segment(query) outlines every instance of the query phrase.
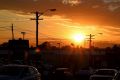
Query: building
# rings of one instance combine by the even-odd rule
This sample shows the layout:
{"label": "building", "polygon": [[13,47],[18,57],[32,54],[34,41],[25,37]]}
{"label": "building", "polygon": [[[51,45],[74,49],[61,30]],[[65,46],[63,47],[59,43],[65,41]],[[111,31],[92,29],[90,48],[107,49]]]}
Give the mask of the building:
{"label": "building", "polygon": [[9,56],[11,59],[20,60],[24,60],[25,56],[28,55],[29,45],[29,40],[25,40],[19,39],[17,40],[9,40],[8,45],[9,52]]}

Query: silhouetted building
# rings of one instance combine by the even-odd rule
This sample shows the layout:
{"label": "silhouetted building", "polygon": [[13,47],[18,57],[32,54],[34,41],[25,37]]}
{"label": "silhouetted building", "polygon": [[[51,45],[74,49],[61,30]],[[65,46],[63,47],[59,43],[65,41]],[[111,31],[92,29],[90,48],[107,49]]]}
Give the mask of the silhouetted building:
{"label": "silhouetted building", "polygon": [[21,39],[17,40],[9,40],[9,50],[10,58],[17,60],[23,60],[25,57],[26,56],[28,55],[29,44],[29,40],[24,40]]}

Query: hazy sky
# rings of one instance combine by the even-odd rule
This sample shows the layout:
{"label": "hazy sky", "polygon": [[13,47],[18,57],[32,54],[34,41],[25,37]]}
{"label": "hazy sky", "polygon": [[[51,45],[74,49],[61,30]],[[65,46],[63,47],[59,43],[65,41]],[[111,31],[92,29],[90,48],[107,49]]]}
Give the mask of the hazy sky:
{"label": "hazy sky", "polygon": [[[2,42],[11,38],[11,31],[9,30],[12,23],[15,25],[15,37],[18,38],[23,36],[19,33],[22,31],[25,31],[26,33],[25,38],[30,39],[31,43],[35,41],[35,21],[31,21],[30,18],[34,18],[36,16],[32,12],[38,11],[43,12],[48,9],[52,8],[56,8],[58,10],[54,12],[47,11],[44,15],[39,17],[45,19],[43,21],[39,21],[39,33],[40,37],[44,37],[48,38],[49,37],[66,39],[70,38],[73,34],[78,34],[78,33],[86,35],[89,34],[93,34],[97,35],[95,37],[96,40],[115,41],[120,41],[120,21],[120,0],[0,0],[0,27],[4,27],[5,28],[0,28],[0,33],[1,38],[0,41]],[[98,33],[103,33],[103,35],[99,35]]]}

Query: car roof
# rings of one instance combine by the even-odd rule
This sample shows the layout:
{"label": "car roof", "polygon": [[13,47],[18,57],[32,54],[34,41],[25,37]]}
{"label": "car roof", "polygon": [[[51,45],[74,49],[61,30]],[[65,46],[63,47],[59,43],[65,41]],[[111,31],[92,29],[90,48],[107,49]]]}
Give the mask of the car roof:
{"label": "car roof", "polygon": [[115,70],[117,69],[111,68],[101,68],[99,69],[106,70]]}
{"label": "car roof", "polygon": [[15,64],[7,64],[9,65],[4,65],[0,67],[33,67],[28,65],[23,65]]}
{"label": "car roof", "polygon": [[56,70],[68,70],[70,68],[56,68]]}
{"label": "car roof", "polygon": [[[96,77],[110,77],[111,75],[111,77],[116,75],[118,72],[116,69],[97,69],[94,73],[94,74],[90,76],[93,77],[93,76]],[[99,72],[100,70],[100,74]],[[101,72],[102,70],[102,74]],[[108,70],[108,74],[107,72]],[[110,72],[109,73],[109,71],[110,71]],[[112,71],[112,72],[111,73],[111,71]]]}
{"label": "car roof", "polygon": [[114,76],[106,75],[92,75],[89,77],[112,77]]}
{"label": "car roof", "polygon": [[102,70],[107,71],[107,70],[110,71],[108,70],[118,72],[118,70],[114,69],[97,69],[96,71]]}

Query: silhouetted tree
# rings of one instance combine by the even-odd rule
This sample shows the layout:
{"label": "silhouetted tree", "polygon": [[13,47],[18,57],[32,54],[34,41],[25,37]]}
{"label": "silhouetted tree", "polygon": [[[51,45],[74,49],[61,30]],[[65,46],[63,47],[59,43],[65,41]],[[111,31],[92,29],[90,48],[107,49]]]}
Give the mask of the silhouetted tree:
{"label": "silhouetted tree", "polygon": [[113,45],[112,49],[114,53],[115,54],[119,53],[120,49],[120,47],[117,45]]}
{"label": "silhouetted tree", "polygon": [[46,42],[48,41],[44,42],[40,45],[38,47],[42,50],[46,49],[50,49],[51,47],[51,46],[50,42]]}
{"label": "silhouetted tree", "polygon": [[67,45],[65,46],[63,46],[62,49],[65,50],[70,50],[71,48],[71,46]]}
{"label": "silhouetted tree", "polygon": [[108,66],[114,67],[119,66],[120,68],[120,47],[117,45],[113,45],[113,47],[111,48],[109,47],[108,49],[108,47],[104,50],[106,50],[106,55]]}
{"label": "silhouetted tree", "polygon": [[5,42],[1,44],[0,47],[2,49],[7,49],[8,47],[8,42]]}

